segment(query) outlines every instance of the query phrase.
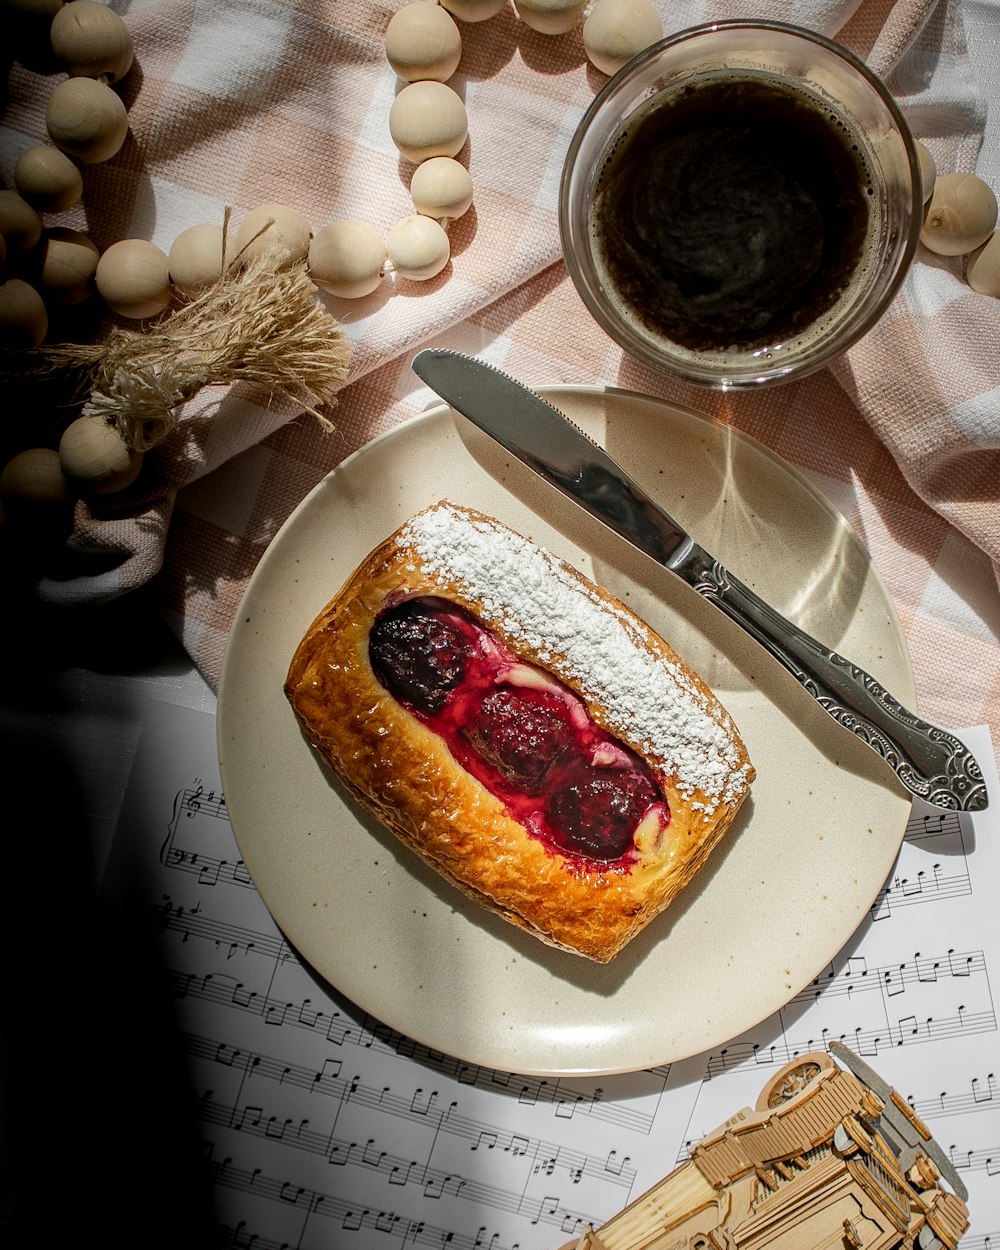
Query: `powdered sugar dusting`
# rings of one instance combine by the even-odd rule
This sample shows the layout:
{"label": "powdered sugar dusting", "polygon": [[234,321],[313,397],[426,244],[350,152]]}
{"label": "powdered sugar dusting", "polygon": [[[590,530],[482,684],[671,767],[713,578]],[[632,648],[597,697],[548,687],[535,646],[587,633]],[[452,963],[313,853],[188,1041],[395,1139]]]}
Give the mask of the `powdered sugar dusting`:
{"label": "powdered sugar dusting", "polygon": [[415,549],[428,573],[441,585],[453,584],[514,642],[525,644],[556,676],[574,681],[586,697],[604,705],[626,736],[676,781],[687,798],[701,790],[707,818],[720,801],[734,802],[747,788],[747,770],[734,746],[724,712],[722,723],[711,714],[707,697],[678,666],[666,662],[634,644],[648,639],[650,631],[633,616],[613,610],[572,576],[552,554],[491,520],[474,518],[446,503],[417,515],[404,528],[402,538]]}

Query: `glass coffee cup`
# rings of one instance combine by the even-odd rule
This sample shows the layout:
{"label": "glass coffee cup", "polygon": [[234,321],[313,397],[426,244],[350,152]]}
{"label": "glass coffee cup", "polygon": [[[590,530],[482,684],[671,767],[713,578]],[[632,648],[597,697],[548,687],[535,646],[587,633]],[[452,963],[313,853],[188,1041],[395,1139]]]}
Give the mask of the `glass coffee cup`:
{"label": "glass coffee cup", "polygon": [[853,54],[817,33],[783,23],[730,21],[686,29],[649,47],[606,83],[585,114],[570,144],[560,186],[560,226],[565,262],[583,302],[599,324],[632,357],[687,381],[719,388],[747,388],[803,376],[826,365],[865,334],[892,301],[911,261],[920,235],[923,203],[918,155],[906,121],[884,84]]}

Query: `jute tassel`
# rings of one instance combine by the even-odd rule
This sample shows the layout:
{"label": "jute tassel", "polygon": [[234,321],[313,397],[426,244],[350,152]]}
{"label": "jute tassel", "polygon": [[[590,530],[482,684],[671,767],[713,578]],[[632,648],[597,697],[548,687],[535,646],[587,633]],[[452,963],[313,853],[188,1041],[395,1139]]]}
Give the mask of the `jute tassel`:
{"label": "jute tassel", "polygon": [[336,321],[318,301],[304,262],[282,268],[272,251],[230,266],[216,283],[145,331],[115,329],[104,342],[92,345],[58,344],[20,354],[17,371],[22,379],[63,373],[76,379],[77,392],[86,397],[82,413],[100,416],[113,425],[130,450],[144,451],[158,444],[177,422],[180,407],[205,386],[241,381],[258,385],[298,403],[328,430],[334,427],[318,408],[333,403],[333,396],[346,380],[351,350]]}

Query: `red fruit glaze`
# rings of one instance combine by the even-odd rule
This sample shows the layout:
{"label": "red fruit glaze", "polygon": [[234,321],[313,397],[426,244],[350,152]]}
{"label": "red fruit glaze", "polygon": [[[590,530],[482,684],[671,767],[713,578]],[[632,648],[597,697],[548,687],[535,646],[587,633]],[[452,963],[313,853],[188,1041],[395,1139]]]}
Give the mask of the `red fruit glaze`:
{"label": "red fruit glaze", "polygon": [[405,601],[380,613],[369,637],[369,657],[380,684],[445,741],[457,761],[503,803],[509,813],[552,852],[612,868],[627,869],[637,856],[633,837],[641,821],[654,813],[662,830],[669,821],[669,811],[648,764],[593,722],[583,701],[549,674],[526,664],[468,612],[442,599],[422,598]]}

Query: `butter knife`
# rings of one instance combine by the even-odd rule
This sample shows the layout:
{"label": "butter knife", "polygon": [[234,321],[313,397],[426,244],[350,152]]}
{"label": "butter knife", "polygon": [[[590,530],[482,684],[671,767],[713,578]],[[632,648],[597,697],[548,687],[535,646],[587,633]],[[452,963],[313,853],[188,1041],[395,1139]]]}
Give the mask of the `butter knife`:
{"label": "butter knife", "polygon": [[787,669],[837,723],[871,747],[894,770],[904,787],[930,805],[950,810],[979,811],[989,806],[981,766],[960,739],[909,712],[869,673],[798,628],[737,579],[640,488],[610,455],[549,402],[487,363],[448,349],[421,350],[412,360],[413,371],[446,402],[539,475],[619,535],[682,580],[748,632],[776,660]]}

